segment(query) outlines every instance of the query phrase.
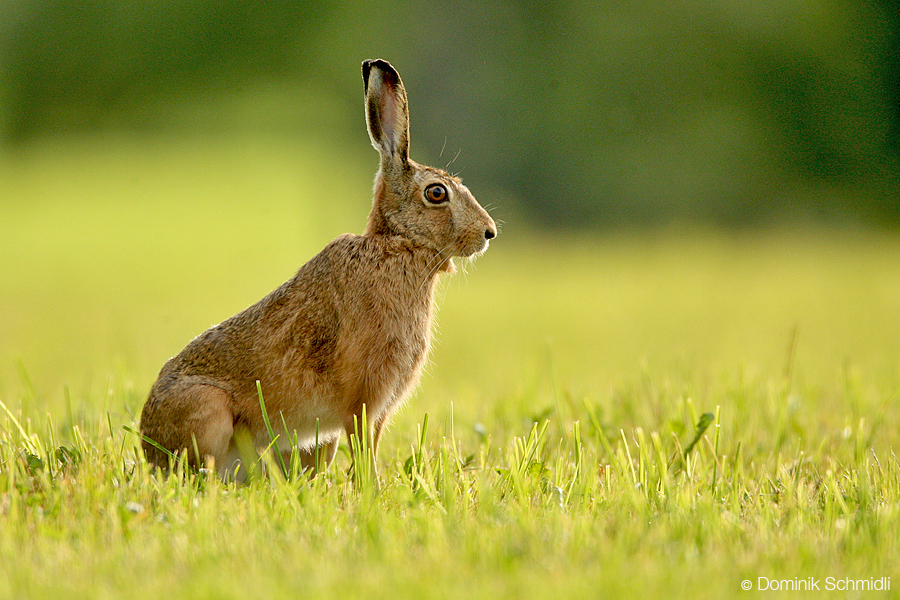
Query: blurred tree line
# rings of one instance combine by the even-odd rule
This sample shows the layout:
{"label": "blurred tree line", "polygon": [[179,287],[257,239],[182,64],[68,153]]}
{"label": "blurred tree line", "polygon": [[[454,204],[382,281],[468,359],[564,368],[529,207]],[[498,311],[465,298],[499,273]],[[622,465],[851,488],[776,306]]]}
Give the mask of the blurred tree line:
{"label": "blurred tree line", "polygon": [[414,145],[447,164],[460,149],[463,157],[453,165],[473,188],[507,196],[535,223],[556,227],[705,221],[734,226],[807,218],[900,225],[900,6],[893,0],[561,0],[517,0],[489,5],[451,0],[394,0],[306,2],[273,0],[0,0],[0,138],[10,148],[41,136],[110,128],[147,128],[163,119],[173,99],[276,81],[316,95],[333,110],[352,115],[355,133],[362,127],[358,62],[377,55],[393,62],[404,76],[412,99]]}

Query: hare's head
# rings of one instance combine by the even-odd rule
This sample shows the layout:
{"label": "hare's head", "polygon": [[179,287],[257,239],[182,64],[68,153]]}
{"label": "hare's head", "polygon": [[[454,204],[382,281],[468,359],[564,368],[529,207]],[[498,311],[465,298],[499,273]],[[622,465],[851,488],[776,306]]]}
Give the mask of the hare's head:
{"label": "hare's head", "polygon": [[374,199],[366,233],[402,236],[421,246],[433,249],[448,258],[455,256],[470,256],[483,252],[497,232],[495,223],[460,180],[439,169],[421,165],[409,159],[409,118],[406,92],[397,72],[387,61],[371,60],[363,62],[362,72],[365,83],[365,102],[369,135],[382,160],[375,182]]}

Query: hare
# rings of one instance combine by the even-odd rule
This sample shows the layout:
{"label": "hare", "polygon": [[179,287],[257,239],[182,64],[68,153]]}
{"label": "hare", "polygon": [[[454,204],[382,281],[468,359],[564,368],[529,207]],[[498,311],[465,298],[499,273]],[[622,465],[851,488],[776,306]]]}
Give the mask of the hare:
{"label": "hare", "polygon": [[248,437],[258,449],[272,443],[261,410],[256,384],[259,380],[271,426],[278,437],[278,451],[288,455],[296,443],[303,468],[315,471],[332,464],[342,431],[355,436],[365,409],[369,447],[376,450],[386,423],[417,383],[430,346],[435,286],[440,274],[454,272],[453,258],[481,255],[498,232],[495,223],[460,180],[439,169],[418,164],[409,158],[409,122],[407,96],[398,72],[385,60],[366,60],[362,65],[368,134],[380,157],[371,211],[363,235],[342,234],[299,269],[295,276],[252,306],[199,335],[163,367],[142,411],[140,423],[144,451],[150,463],[165,468],[169,457],[160,447],[176,454],[186,450],[189,462],[198,467],[213,461],[220,474],[233,473],[239,462],[238,442]]}

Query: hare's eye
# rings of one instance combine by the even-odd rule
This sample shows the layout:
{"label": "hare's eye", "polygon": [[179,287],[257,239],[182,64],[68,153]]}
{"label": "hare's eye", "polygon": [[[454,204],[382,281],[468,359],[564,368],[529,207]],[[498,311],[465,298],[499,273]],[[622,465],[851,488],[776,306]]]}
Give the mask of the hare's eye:
{"label": "hare's eye", "polygon": [[425,190],[425,197],[427,201],[433,204],[439,204],[448,200],[450,198],[446,188],[440,184],[434,184],[429,186]]}

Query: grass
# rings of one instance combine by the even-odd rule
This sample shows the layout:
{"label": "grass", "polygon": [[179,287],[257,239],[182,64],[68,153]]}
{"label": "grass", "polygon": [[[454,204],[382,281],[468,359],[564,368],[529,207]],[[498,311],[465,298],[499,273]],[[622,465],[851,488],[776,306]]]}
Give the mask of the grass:
{"label": "grass", "polygon": [[[149,473],[129,433],[101,421],[92,432],[75,425],[65,436],[75,441],[61,445],[51,420],[18,428],[14,415],[6,414],[0,456],[4,527],[0,535],[4,561],[0,593],[7,597],[139,597],[163,595],[218,597],[298,593],[416,597],[504,597],[643,593],[663,597],[732,597],[743,580],[843,577],[870,578],[896,575],[900,465],[895,454],[867,447],[871,431],[862,421],[840,441],[810,452],[794,448],[766,455],[747,450],[749,439],[731,440],[716,419],[690,452],[685,447],[692,437],[641,429],[613,431],[598,422],[589,404],[565,436],[552,435],[547,421],[508,439],[465,445],[448,432],[449,423],[431,433],[421,426],[419,442],[405,448],[395,446],[383,462],[382,482],[377,491],[363,480],[353,483],[340,468],[310,482],[273,476],[241,487],[184,472],[165,480]],[[682,426],[693,407],[685,402]]]}
{"label": "grass", "polygon": [[[892,577],[891,592],[865,591],[840,597],[895,596],[900,585],[900,463],[896,455],[900,416],[900,240],[883,234],[813,231],[729,235],[712,232],[605,234],[562,239],[525,232],[512,217],[487,255],[442,286],[437,346],[419,392],[389,428],[379,452],[380,486],[371,477],[346,475],[350,454],[345,444],[332,470],[313,480],[280,476],[280,467],[242,487],[182,470],[166,480],[151,473],[138,449],[136,416],[161,363],[202,329],[260,298],[333,236],[362,228],[374,159],[282,140],[238,138],[221,140],[118,140],[46,144],[3,159],[0,168],[6,182],[0,218],[0,559],[0,598],[203,598],[308,596],[422,598],[620,597],[711,598],[752,597],[740,584],[817,578],[820,584]],[[319,176],[350,160],[353,166],[339,182]],[[324,198],[361,199],[361,203],[320,202]]]}

